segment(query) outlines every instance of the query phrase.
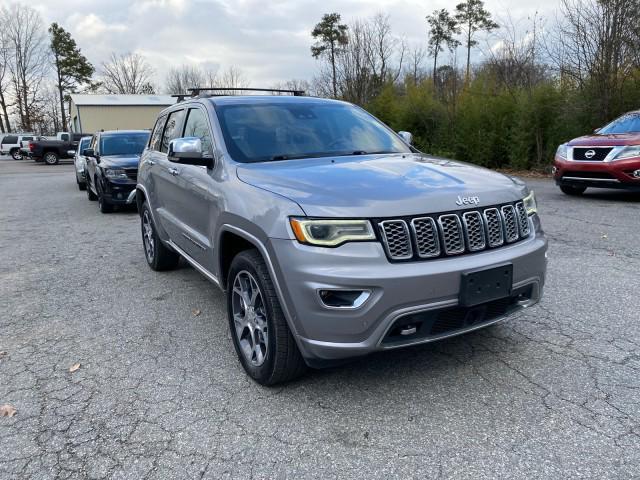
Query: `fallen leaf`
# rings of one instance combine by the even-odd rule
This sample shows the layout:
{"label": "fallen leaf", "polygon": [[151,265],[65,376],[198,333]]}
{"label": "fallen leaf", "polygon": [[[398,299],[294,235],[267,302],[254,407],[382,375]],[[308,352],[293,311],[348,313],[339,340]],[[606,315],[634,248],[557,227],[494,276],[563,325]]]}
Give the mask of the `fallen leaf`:
{"label": "fallen leaf", "polygon": [[192,312],[193,316],[199,316],[201,314],[201,310],[197,309],[192,309]]}
{"label": "fallen leaf", "polygon": [[80,369],[81,365],[80,363],[75,363],[69,368],[69,372],[72,373],[73,373],[79,369]]}
{"label": "fallen leaf", "polygon": [[8,356],[8,353],[5,351],[0,351],[0,359],[4,358],[4,357]]}
{"label": "fallen leaf", "polygon": [[5,417],[5,416],[9,417],[13,417],[17,412],[17,411],[12,405],[6,404],[1,406],[0,407],[0,417]]}

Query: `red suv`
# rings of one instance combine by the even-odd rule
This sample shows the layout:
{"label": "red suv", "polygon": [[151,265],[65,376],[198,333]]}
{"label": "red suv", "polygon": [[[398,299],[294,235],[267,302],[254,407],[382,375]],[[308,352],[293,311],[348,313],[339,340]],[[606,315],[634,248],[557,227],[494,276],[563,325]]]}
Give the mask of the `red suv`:
{"label": "red suv", "polygon": [[593,134],[577,138],[565,144],[559,146],[555,156],[553,172],[556,183],[565,194],[572,195],[581,195],[587,187],[614,188],[640,191],[640,111],[634,111],[623,115],[602,128],[595,130]]}

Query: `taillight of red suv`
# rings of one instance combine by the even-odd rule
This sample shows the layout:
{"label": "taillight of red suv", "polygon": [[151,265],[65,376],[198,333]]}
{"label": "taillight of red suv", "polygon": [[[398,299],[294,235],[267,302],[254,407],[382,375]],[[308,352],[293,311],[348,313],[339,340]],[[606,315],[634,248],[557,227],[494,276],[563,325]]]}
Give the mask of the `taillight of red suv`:
{"label": "taillight of red suv", "polygon": [[35,146],[34,142],[29,141],[28,147],[31,153],[32,152],[35,150]]}

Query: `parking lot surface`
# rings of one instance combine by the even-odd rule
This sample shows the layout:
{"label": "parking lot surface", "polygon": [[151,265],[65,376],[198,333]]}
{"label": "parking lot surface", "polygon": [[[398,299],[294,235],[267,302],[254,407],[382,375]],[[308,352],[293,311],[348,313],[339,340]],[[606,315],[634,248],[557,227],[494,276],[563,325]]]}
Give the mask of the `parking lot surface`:
{"label": "parking lot surface", "polygon": [[0,405],[12,405],[18,413],[0,418],[0,478],[156,478],[160,479],[207,478],[638,478],[640,462],[640,196],[607,191],[590,191],[582,198],[565,197],[549,180],[531,180],[550,242],[548,281],[542,303],[495,327],[438,343],[378,354],[335,369],[311,372],[301,380],[276,388],[262,388],[248,379],[237,361],[228,331],[223,294],[186,264],[174,272],[156,273],[146,267],[136,214],[133,210],[104,215],[77,189],[70,164],[52,167],[0,158],[0,353]]}

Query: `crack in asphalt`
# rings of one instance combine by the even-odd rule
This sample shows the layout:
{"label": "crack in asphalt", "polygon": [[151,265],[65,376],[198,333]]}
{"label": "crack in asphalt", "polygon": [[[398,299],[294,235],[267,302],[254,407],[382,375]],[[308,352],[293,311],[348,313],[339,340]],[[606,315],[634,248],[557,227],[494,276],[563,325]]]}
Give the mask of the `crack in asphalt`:
{"label": "crack in asphalt", "polygon": [[[543,302],[491,328],[433,344],[376,354],[335,369],[316,371],[291,384],[267,390],[247,379],[236,359],[227,329],[223,295],[187,265],[166,274],[149,271],[142,254],[137,213],[128,211],[103,216],[75,187],[71,166],[38,167],[0,159],[0,187],[5,201],[0,206],[0,251],[0,352],[0,402],[16,406],[16,416],[0,418],[0,478],[118,479],[324,478],[633,478],[640,469],[640,335],[637,323],[640,299],[637,293],[640,244],[628,241],[640,225],[640,204],[612,193],[566,198],[548,181],[532,181],[550,243],[549,275]],[[71,374],[68,368],[78,361],[83,367]],[[11,176],[1,172],[11,162]],[[194,307],[203,312],[195,318],[191,313]]]}

